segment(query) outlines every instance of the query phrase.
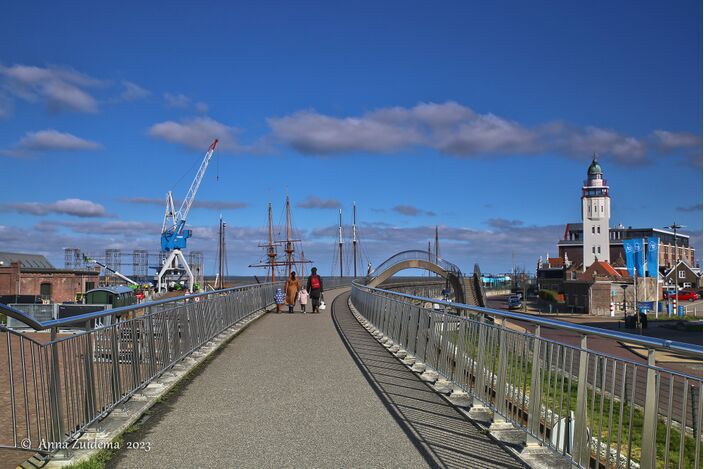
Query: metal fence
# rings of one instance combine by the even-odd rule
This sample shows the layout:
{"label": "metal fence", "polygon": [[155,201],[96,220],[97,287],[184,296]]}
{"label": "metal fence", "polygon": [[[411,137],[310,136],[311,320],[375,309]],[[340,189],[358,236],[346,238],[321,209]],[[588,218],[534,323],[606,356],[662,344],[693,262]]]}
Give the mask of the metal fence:
{"label": "metal fence", "polygon": [[[526,433],[526,444],[546,446],[561,454],[576,467],[657,468],[700,468],[702,463],[702,378],[661,368],[655,365],[655,355],[663,350],[701,361],[702,347],[654,339],[530,316],[406,295],[353,284],[352,303],[389,346],[391,340],[416,363],[416,371],[431,367],[442,377],[468,393],[476,404],[492,410],[495,421],[509,422]],[[589,338],[606,337],[647,349],[647,364],[588,349]],[[541,328],[549,328],[579,334],[579,345],[572,345],[541,337]],[[518,319],[537,325],[535,333],[520,332],[504,326],[504,319]],[[432,308],[436,303],[445,313]]]}
{"label": "metal fence", "polygon": [[[21,333],[0,325],[0,447],[29,449],[47,453],[78,436],[88,427],[169,369],[180,360],[240,320],[273,303],[274,290],[279,283],[247,286],[89,313],[67,318],[39,322],[21,311],[0,304],[0,312],[39,330],[49,329],[50,333]],[[112,318],[109,325],[94,327],[106,318]],[[64,328],[72,328],[72,334],[61,334]]]}

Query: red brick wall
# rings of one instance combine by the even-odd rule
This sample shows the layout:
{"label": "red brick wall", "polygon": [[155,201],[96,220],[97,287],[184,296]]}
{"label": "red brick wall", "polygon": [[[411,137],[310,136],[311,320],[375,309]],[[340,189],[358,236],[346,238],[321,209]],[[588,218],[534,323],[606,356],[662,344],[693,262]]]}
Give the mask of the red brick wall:
{"label": "red brick wall", "polygon": [[[77,293],[85,292],[86,282],[93,282],[96,287],[98,283],[98,273],[84,274],[69,272],[48,272],[44,273],[24,272],[18,273],[18,266],[14,264],[9,267],[0,267],[0,295],[40,295],[42,282],[51,284],[51,302],[58,303],[62,302],[75,301]],[[20,279],[18,292],[17,279],[19,274]]]}

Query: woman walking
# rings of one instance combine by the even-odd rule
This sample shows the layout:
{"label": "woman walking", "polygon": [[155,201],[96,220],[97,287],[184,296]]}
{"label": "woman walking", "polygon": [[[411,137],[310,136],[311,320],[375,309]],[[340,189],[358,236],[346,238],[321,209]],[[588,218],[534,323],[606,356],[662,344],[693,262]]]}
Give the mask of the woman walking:
{"label": "woman walking", "polygon": [[289,313],[293,313],[298,293],[301,288],[299,281],[296,278],[296,273],[292,271],[289,276],[289,280],[288,278],[285,285],[286,297],[286,302],[288,305]]}
{"label": "woman walking", "polygon": [[318,308],[320,304],[321,296],[323,292],[323,285],[322,278],[317,275],[317,268],[314,266],[311,270],[311,275],[308,277],[306,289],[310,295],[312,306],[313,313],[320,313]]}

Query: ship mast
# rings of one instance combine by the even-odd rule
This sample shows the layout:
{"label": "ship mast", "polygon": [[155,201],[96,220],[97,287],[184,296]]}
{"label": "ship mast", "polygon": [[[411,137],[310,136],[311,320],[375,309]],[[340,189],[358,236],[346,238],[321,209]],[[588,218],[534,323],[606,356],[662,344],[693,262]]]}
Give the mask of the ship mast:
{"label": "ship mast", "polygon": [[219,233],[219,242],[218,265],[218,280],[216,283],[216,289],[224,289],[225,258],[225,229],[226,225],[223,220],[222,215],[220,216]]}
{"label": "ship mast", "polygon": [[288,195],[286,197],[286,229],[287,237],[286,241],[285,250],[287,258],[286,262],[288,269],[288,275],[290,275],[293,269],[293,260],[292,256],[294,251],[291,236],[291,218],[290,203]]}
{"label": "ship mast", "polygon": [[343,275],[343,267],[342,252],[343,240],[342,217],[342,209],[340,209],[339,212],[339,255],[340,273],[340,277],[344,276]]}
{"label": "ship mast", "polygon": [[356,233],[356,204],[357,203],[353,202],[353,266],[354,264],[353,273],[355,279],[357,276],[357,252],[356,248],[357,244]]}
{"label": "ship mast", "polygon": [[301,251],[301,277],[300,277],[301,279],[305,278],[305,258],[304,251]]}
{"label": "ship mast", "polygon": [[275,281],[275,265],[276,251],[273,239],[273,224],[272,209],[272,205],[273,204],[269,203],[268,208],[268,218],[269,240],[267,255],[268,256],[271,270],[271,280],[273,284]]}

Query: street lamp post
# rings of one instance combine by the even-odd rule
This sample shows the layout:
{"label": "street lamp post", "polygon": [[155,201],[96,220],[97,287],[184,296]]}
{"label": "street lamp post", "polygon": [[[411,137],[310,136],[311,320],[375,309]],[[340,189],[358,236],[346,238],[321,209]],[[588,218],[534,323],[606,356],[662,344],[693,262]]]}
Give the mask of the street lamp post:
{"label": "street lamp post", "polygon": [[674,222],[672,223],[674,224],[664,227],[673,230],[674,236],[674,240],[673,242],[674,246],[673,267],[675,287],[673,299],[673,314],[677,314],[678,298],[678,273],[677,268],[678,264],[677,251],[677,230],[685,227]]}
{"label": "street lamp post", "polygon": [[624,327],[627,327],[627,319],[626,298],[626,291],[628,287],[628,285],[626,284],[622,284],[621,287],[623,290],[623,300],[624,320]]}

